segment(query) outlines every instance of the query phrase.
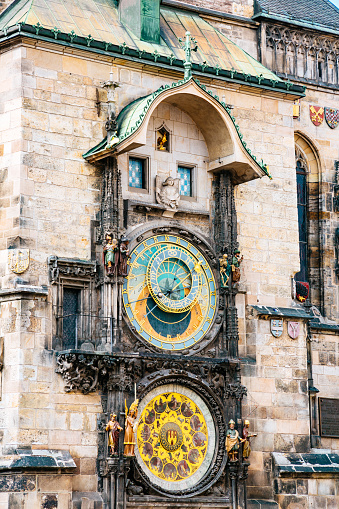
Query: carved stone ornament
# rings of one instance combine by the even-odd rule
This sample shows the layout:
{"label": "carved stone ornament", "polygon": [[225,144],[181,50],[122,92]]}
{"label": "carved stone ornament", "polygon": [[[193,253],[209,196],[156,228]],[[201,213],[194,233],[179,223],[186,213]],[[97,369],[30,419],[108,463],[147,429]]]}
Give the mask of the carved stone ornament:
{"label": "carved stone ornament", "polygon": [[226,385],[225,392],[225,399],[234,398],[238,400],[240,400],[245,396],[247,395],[247,388],[244,386],[239,383],[241,382],[236,382],[234,383],[230,383]]}
{"label": "carved stone ornament", "polygon": [[28,269],[30,258],[30,254],[29,249],[24,249],[18,248],[20,249],[12,249],[8,250],[8,266],[11,271],[17,274],[21,274]]}
{"label": "carved stone ornament", "polygon": [[92,355],[69,353],[59,354],[57,358],[57,365],[56,372],[62,374],[65,384],[64,388],[65,392],[80,391],[85,394],[95,391],[101,385],[107,380],[109,370],[114,366],[115,362],[112,356],[104,355]]}
{"label": "carved stone ornament", "polygon": [[180,196],[179,187],[180,179],[176,178],[168,177],[163,183],[158,175],[156,177],[156,199],[157,203],[164,205],[167,209],[172,210],[177,210],[180,200]]}
{"label": "carved stone ornament", "polygon": [[95,262],[79,260],[77,259],[59,258],[56,256],[51,256],[48,258],[49,276],[51,283],[57,282],[60,276],[66,277],[71,277],[88,278],[96,276],[96,264]]}

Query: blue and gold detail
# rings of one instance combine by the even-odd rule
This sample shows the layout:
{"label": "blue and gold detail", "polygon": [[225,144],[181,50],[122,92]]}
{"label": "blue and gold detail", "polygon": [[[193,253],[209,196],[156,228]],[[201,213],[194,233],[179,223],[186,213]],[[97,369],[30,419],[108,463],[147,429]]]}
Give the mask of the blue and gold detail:
{"label": "blue and gold detail", "polygon": [[123,287],[123,301],[127,315],[132,325],[144,340],[161,349],[168,350],[182,350],[191,347],[203,338],[211,326],[216,312],[216,286],[212,270],[206,260],[197,248],[187,241],[175,235],[159,235],[150,238],[139,244],[133,251],[129,260],[129,271]]}

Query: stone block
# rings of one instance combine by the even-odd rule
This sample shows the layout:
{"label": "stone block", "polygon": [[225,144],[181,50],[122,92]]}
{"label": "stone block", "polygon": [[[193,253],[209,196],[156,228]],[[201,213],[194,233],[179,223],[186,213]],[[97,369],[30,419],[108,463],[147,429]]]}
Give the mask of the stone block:
{"label": "stone block", "polygon": [[41,509],[58,509],[58,495],[56,494],[42,494],[41,497]]}
{"label": "stone block", "polygon": [[12,474],[2,475],[0,477],[0,492],[24,492],[32,491],[36,489],[36,480],[34,475],[28,475],[16,474],[10,473]]}
{"label": "stone block", "polygon": [[323,479],[318,481],[318,495],[325,496],[334,496],[335,494],[335,481],[331,479]]}
{"label": "stone block", "polygon": [[52,113],[49,117],[49,125],[50,131],[55,133],[62,134],[72,134],[73,132],[73,123],[71,118],[67,118],[66,116],[56,115],[52,115]]}
{"label": "stone block", "polygon": [[37,488],[42,492],[50,492],[55,493],[57,490],[58,492],[65,491],[72,491],[72,476],[66,475],[38,475],[37,480]]}
{"label": "stone block", "polygon": [[97,489],[97,477],[94,475],[77,475],[73,477],[72,487],[73,491],[78,491],[82,492],[87,491],[96,491]]}

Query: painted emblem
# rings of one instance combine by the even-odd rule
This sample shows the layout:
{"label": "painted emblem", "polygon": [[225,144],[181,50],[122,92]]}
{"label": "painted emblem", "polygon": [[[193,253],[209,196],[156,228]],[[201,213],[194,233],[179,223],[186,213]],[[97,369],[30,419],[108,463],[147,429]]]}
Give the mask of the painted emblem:
{"label": "painted emblem", "polygon": [[277,338],[281,336],[283,332],[283,320],[271,319],[271,332],[273,336]]}
{"label": "painted emblem", "polygon": [[320,126],[322,123],[324,119],[324,108],[312,105],[311,107],[310,105],[310,116],[312,123],[316,126]]}
{"label": "painted emblem", "polygon": [[305,302],[309,295],[309,283],[306,282],[296,281],[296,299],[300,302]]}
{"label": "painted emblem", "polygon": [[8,263],[9,269],[13,272],[17,274],[21,274],[28,268],[30,259],[29,253],[29,249],[9,249],[8,252]]}
{"label": "painted emblem", "polygon": [[168,451],[174,451],[178,449],[182,445],[183,439],[183,434],[178,424],[174,422],[168,422],[164,424],[160,430],[160,442],[164,449]]}
{"label": "painted emblem", "polygon": [[288,323],[288,334],[292,339],[296,339],[299,335],[300,329],[300,322],[290,321]]}
{"label": "painted emblem", "polygon": [[331,129],[333,129],[337,127],[339,123],[339,111],[338,109],[330,108],[325,107],[325,119],[328,125]]}

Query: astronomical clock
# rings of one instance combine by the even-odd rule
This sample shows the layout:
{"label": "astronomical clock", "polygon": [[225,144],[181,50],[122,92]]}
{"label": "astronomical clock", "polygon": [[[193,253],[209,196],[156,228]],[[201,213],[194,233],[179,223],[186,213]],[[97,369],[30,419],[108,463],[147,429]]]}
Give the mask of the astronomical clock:
{"label": "astronomical clock", "polygon": [[173,235],[155,235],[138,244],[132,252],[129,261],[129,270],[123,286],[123,302],[129,322],[145,342],[163,351],[181,351],[199,344],[210,329],[214,320],[216,312],[217,296],[215,278],[211,267],[199,249],[183,238]]}
{"label": "astronomical clock", "polygon": [[[135,479],[155,493],[172,498],[180,497],[189,498],[205,491],[222,475],[227,459],[225,448],[225,429],[223,417],[222,393],[213,391],[213,381],[223,380],[224,361],[217,363],[214,359],[196,355],[212,342],[221,326],[215,257],[206,241],[185,231],[180,232],[178,228],[166,228],[165,233],[159,228],[151,231],[137,231],[131,239],[131,250],[128,261],[128,270],[122,286],[122,299],[125,324],[135,339],[144,360],[136,386],[139,406],[135,436]],[[133,361],[134,376],[138,371],[137,364]],[[207,383],[206,374],[211,378],[211,383]]]}

